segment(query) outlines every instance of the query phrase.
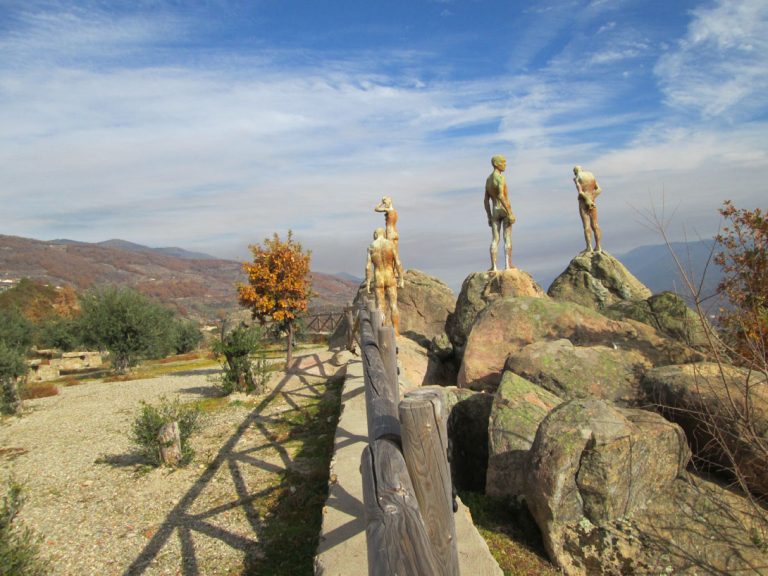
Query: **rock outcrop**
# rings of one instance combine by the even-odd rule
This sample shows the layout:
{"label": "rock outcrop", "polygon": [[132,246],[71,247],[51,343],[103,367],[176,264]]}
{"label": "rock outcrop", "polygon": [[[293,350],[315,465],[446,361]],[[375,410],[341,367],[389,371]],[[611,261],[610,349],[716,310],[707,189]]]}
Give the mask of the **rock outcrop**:
{"label": "rock outcrop", "polygon": [[711,329],[694,311],[690,309],[679,295],[668,291],[653,295],[645,300],[633,301],[621,301],[614,304],[604,311],[607,316],[617,319],[631,319],[645,323],[652,326],[662,334],[697,348],[702,348],[708,345],[706,330]]}
{"label": "rock outcrop", "polygon": [[514,497],[524,494],[527,468],[528,452],[534,440],[539,424],[551,410],[562,402],[560,398],[542,388],[507,370],[503,376],[501,383],[494,397],[488,424],[488,465],[485,488],[486,494],[495,497]]}
{"label": "rock outcrop", "polygon": [[645,506],[653,496],[666,489],[684,472],[690,453],[682,429],[658,415],[646,411],[615,408],[602,401],[593,399],[581,399],[565,402],[550,412],[540,425],[531,449],[526,494],[529,509],[542,532],[545,546],[552,560],[568,574],[591,574],[589,551],[579,544],[582,530],[587,526],[600,526],[630,515]]}
{"label": "rock outcrop", "polygon": [[682,344],[662,337],[650,326],[634,321],[618,321],[610,319],[596,311],[568,302],[558,302],[547,298],[519,297],[498,299],[489,304],[478,316],[469,335],[457,382],[458,386],[493,391],[498,386],[507,356],[516,353],[534,342],[566,338],[575,346],[601,345],[639,352],[653,366],[702,360],[701,354]]}
{"label": "rock outcrop", "polygon": [[448,420],[448,435],[450,443],[451,474],[456,489],[480,492],[484,489],[486,482],[486,473],[488,465],[488,425],[493,397],[488,394],[474,392],[468,396],[458,396],[459,400],[452,406]]}
{"label": "rock outcrop", "polygon": [[448,320],[446,329],[457,356],[460,361],[466,344],[467,338],[478,315],[486,306],[498,299],[509,297],[531,296],[536,297],[546,297],[543,290],[527,272],[517,269],[494,272],[478,272],[470,274],[464,281],[455,306],[455,310]]}
{"label": "rock outcrop", "polygon": [[602,345],[584,346],[574,346],[570,340],[560,339],[553,341],[537,341],[510,355],[506,362],[506,368],[566,400],[593,397],[628,405],[636,404],[641,395],[640,380],[645,371],[652,367],[647,357],[637,350]]}
{"label": "rock outcrop", "polygon": [[556,278],[548,290],[548,295],[557,300],[572,302],[601,311],[620,301],[643,300],[651,296],[651,291],[629,272],[620,261],[604,252],[582,253],[572,259],[565,271]]}
{"label": "rock outcrop", "polygon": [[763,497],[768,495],[768,384],[764,375],[730,366],[719,366],[713,362],[659,367],[646,373],[642,384],[649,398],[664,416],[680,425],[685,431],[694,453],[701,464],[730,472],[736,468],[751,491]]}
{"label": "rock outcrop", "polygon": [[424,346],[428,346],[431,341],[445,333],[448,316],[452,313],[456,304],[456,296],[448,286],[438,279],[415,269],[410,269],[405,272],[405,286],[398,290],[398,305],[400,313],[400,334],[415,340]]}

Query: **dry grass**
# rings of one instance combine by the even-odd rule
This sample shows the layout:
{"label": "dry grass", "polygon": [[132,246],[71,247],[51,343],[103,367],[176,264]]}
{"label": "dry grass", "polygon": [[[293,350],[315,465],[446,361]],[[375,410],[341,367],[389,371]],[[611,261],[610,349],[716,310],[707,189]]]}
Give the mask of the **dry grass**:
{"label": "dry grass", "polygon": [[42,383],[38,383],[28,384],[21,390],[20,394],[22,399],[31,399],[48,397],[58,395],[59,391],[58,387],[54,384],[49,382],[44,382]]}

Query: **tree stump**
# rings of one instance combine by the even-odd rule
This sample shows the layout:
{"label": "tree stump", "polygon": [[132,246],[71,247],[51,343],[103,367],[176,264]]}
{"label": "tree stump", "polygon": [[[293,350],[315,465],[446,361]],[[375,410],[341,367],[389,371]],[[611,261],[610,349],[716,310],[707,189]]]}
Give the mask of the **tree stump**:
{"label": "tree stump", "polygon": [[182,456],[180,432],[178,422],[174,421],[166,424],[162,426],[158,434],[159,449],[161,462],[165,465],[170,466],[176,466],[180,463]]}

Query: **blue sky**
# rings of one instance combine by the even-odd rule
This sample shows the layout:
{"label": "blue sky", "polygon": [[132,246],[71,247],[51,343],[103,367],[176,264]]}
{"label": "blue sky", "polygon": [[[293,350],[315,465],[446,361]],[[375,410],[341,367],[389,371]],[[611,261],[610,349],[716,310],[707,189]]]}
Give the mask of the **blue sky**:
{"label": "blue sky", "polygon": [[513,231],[514,261],[546,285],[583,246],[571,169],[577,163],[594,172],[604,191],[598,202],[605,249],[615,255],[661,239],[646,219],[651,210],[663,211],[672,239],[711,237],[718,228],[717,209],[727,197],[742,208],[766,207],[768,167],[768,4],[764,0],[704,1],[599,0],[540,2],[466,0],[354,1],[73,1],[0,0],[0,233],[44,239],[64,238],[92,241],[120,238],[153,246],[177,246],[237,259],[248,258],[247,245],[290,228],[313,255],[313,270],[362,275],[371,232],[384,221],[373,209],[383,195],[390,195],[398,212],[402,264],[436,275],[456,288],[469,272],[487,269],[490,235],[483,208],[483,187],[494,153],[507,155],[510,198],[518,219]]}

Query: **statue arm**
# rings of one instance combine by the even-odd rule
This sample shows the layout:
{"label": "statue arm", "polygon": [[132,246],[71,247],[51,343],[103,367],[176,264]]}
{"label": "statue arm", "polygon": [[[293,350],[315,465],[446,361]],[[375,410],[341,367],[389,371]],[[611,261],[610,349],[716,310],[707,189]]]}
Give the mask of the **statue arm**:
{"label": "statue arm", "polygon": [[394,255],[396,272],[397,272],[398,281],[397,285],[399,289],[404,287],[404,274],[403,270],[399,256],[396,251]]}
{"label": "statue arm", "polygon": [[487,216],[489,227],[492,223],[492,216],[490,204],[491,200],[491,196],[486,188],[484,199],[484,205]]}
{"label": "statue arm", "polygon": [[373,268],[370,249],[369,248],[367,255],[366,272],[365,276],[366,292],[369,293],[371,292],[370,286],[372,278]]}

